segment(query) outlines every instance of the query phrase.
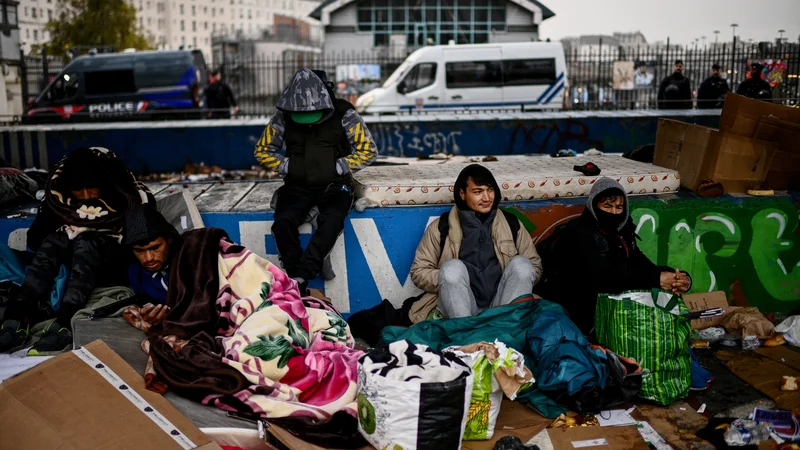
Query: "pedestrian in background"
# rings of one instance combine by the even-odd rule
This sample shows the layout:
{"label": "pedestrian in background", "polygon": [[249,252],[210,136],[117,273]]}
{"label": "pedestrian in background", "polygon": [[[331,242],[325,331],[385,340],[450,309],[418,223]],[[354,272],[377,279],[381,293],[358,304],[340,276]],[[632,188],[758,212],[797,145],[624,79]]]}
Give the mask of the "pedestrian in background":
{"label": "pedestrian in background", "polygon": [[717,63],[712,66],[712,75],[702,82],[699,88],[697,96],[698,100],[697,104],[699,109],[707,109],[722,108],[726,93],[730,91],[727,81],[720,76],[720,67]]}
{"label": "pedestrian in background", "polygon": [[749,78],[740,84],[737,90],[737,94],[745,96],[753,99],[770,100],[772,99],[772,93],[770,84],[762,78],[763,66],[757,62],[751,64],[750,78]]}
{"label": "pedestrian in background", "polygon": [[676,60],[674,66],[674,73],[665,78],[660,84],[657,98],[659,109],[692,109],[692,92],[690,80],[683,75],[683,70],[684,66],[682,60]]}
{"label": "pedestrian in background", "polygon": [[205,89],[206,106],[209,110],[209,118],[230,118],[232,108],[234,113],[238,112],[238,106],[232,91],[228,84],[222,82],[221,75],[219,70],[211,71],[211,84]]}

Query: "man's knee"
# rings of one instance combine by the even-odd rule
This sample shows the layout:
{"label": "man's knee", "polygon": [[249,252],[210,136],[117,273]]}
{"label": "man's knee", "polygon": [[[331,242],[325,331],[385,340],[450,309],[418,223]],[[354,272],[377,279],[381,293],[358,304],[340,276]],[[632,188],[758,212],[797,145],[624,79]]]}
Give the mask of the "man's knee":
{"label": "man's knee", "polygon": [[439,282],[440,286],[445,285],[465,284],[469,285],[469,275],[463,262],[457,259],[451,259],[444,262],[440,268],[439,273]]}
{"label": "man's knee", "polygon": [[271,228],[273,235],[276,231],[279,233],[286,230],[296,229],[301,225],[300,221],[293,217],[286,215],[277,215],[276,213],[275,219]]}
{"label": "man's knee", "polygon": [[508,272],[508,275],[513,276],[519,279],[535,279],[535,270],[533,265],[528,258],[518,255],[511,259],[505,269],[505,272]]}

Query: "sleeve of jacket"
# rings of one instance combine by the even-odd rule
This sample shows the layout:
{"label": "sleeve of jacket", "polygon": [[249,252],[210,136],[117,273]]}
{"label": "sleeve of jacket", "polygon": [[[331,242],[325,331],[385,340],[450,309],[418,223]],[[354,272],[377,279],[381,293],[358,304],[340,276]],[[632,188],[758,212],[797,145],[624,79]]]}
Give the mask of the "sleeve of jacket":
{"label": "sleeve of jacket", "polygon": [[351,154],[343,158],[341,158],[346,165],[347,171],[355,171],[360,170],[370,165],[375,159],[377,155],[377,149],[373,139],[365,123],[359,114],[354,110],[350,109],[345,114],[342,120],[342,125],[346,133],[349,144],[352,150]]}
{"label": "sleeve of jacket", "polygon": [[278,110],[273,116],[264,131],[256,146],[254,154],[259,164],[270,170],[278,171],[280,166],[289,159],[280,153],[284,144],[285,119],[282,111]]}
{"label": "sleeve of jacket", "polygon": [[232,106],[236,107],[237,105],[234,94],[233,94],[232,90],[229,85],[225,84],[227,85],[224,86],[226,95],[228,97],[229,101]]}
{"label": "sleeve of jacket", "polygon": [[543,270],[542,261],[530,236],[524,225],[521,222],[517,238],[517,250],[520,255],[529,259],[533,266],[535,271],[535,283],[539,283],[542,278]]}
{"label": "sleeve of jacket", "polygon": [[56,231],[61,225],[61,221],[50,209],[46,204],[42,203],[29,229],[26,234],[27,240],[27,245],[33,252],[37,252],[45,238],[50,234]]}
{"label": "sleeve of jacket", "polygon": [[440,219],[436,219],[427,227],[419,244],[416,251],[414,260],[410,271],[410,275],[414,284],[419,288],[431,293],[438,293],[439,265],[438,263],[441,256],[440,235],[439,237],[438,224]]}
{"label": "sleeve of jacket", "polygon": [[663,101],[664,99],[665,91],[667,86],[669,82],[669,78],[668,77],[664,79],[663,79],[659,86],[657,94],[657,100],[659,101]]}
{"label": "sleeve of jacket", "polygon": [[638,245],[631,253],[625,273],[624,286],[624,290],[641,289],[650,289],[659,287],[662,268],[653,263],[641,250]]}

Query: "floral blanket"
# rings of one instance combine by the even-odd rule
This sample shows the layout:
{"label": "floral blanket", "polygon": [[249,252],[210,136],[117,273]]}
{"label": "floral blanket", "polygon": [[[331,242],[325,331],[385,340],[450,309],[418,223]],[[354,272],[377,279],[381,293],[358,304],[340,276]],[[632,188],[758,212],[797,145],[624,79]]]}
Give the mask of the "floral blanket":
{"label": "floral blanket", "polygon": [[[259,415],[265,418],[304,417],[314,422],[328,420],[335,412],[342,411],[356,417],[357,361],[363,352],[352,349],[354,341],[347,324],[332,306],[314,297],[300,298],[297,284],[276,266],[241,246],[222,239],[219,245],[218,267],[219,285],[216,307],[219,317],[216,341],[221,362],[242,374],[252,385],[232,394],[210,392],[201,399],[202,403],[216,406],[225,410]],[[168,336],[161,336],[179,354],[187,341]],[[144,342],[146,352],[150,349],[149,341]]]}

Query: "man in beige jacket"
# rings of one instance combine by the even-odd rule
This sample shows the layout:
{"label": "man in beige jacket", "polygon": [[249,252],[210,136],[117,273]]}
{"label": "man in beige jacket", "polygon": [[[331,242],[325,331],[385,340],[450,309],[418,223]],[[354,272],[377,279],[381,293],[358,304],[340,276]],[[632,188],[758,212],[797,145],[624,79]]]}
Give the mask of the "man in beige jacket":
{"label": "man in beige jacket", "polygon": [[415,303],[408,315],[413,322],[424,321],[436,306],[448,318],[473,316],[488,308],[508,304],[521,295],[531,293],[534,285],[540,280],[542,272],[541,260],[527,231],[514,215],[498,209],[502,191],[488,168],[473,163],[459,174],[454,187],[454,207],[428,226],[418,247],[411,270],[411,277],[416,286],[426,291],[421,300]]}

